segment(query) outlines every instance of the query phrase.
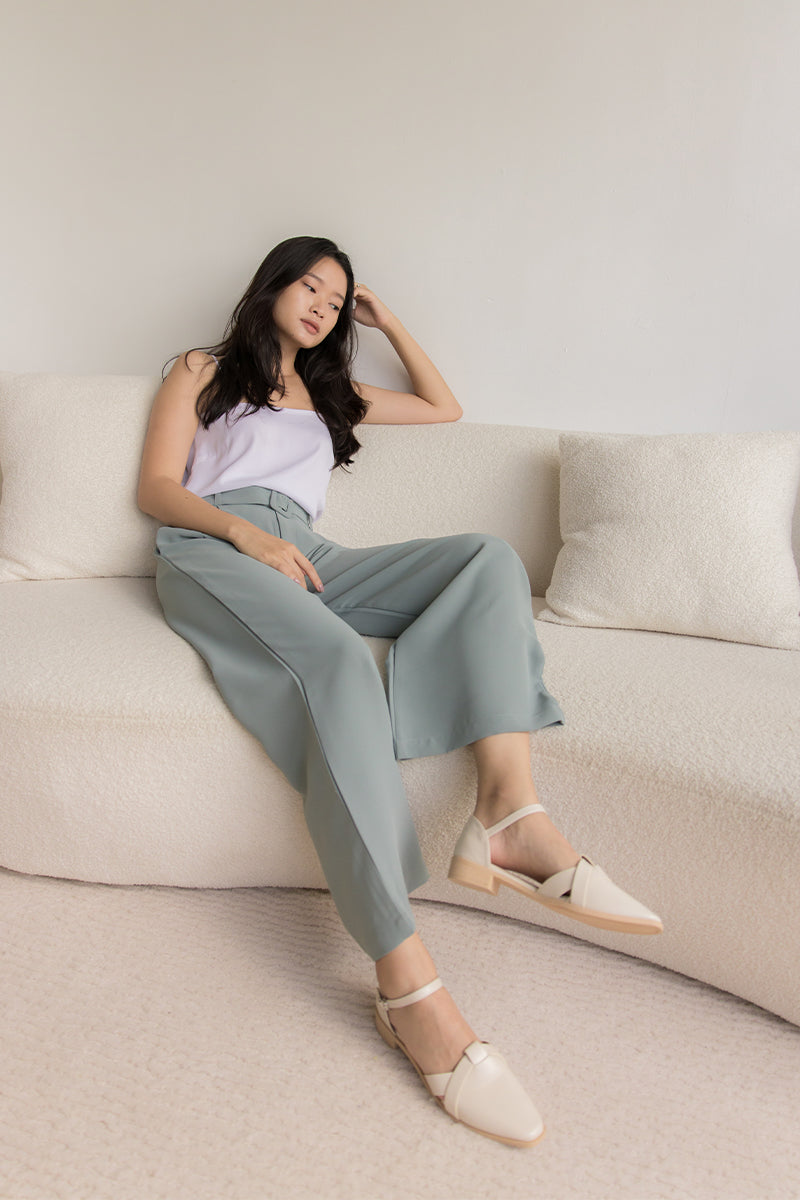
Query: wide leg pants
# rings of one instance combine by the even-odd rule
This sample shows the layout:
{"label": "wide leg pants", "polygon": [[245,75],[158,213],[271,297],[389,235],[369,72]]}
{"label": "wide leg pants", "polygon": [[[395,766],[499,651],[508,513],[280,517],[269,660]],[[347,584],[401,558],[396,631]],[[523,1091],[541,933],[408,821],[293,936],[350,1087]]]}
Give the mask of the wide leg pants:
{"label": "wide leg pants", "polygon": [[[346,549],[314,533],[305,510],[287,497],[265,488],[249,487],[205,498],[297,546],[318,570],[325,592],[302,588],[280,572],[239,552],[229,542],[191,530],[163,527],[157,535],[157,589],[168,623],[203,655],[227,704],[304,798],[304,814],[329,887],[346,929],[374,960],[387,954],[415,930],[408,895],[427,878],[396,760],[440,754],[494,733],[532,730],[562,721],[560,709],[541,681],[542,655],[532,620],[529,584],[522,562],[508,544],[492,536],[466,534],[363,549]],[[387,661],[387,690],[361,634],[396,638]]]}

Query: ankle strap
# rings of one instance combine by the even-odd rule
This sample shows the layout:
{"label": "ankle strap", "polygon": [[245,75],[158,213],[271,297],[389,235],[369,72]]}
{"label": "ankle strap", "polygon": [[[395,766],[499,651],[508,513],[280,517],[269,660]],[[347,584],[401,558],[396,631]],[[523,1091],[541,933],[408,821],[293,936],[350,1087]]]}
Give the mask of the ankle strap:
{"label": "ankle strap", "polygon": [[392,1009],[405,1007],[423,999],[437,991],[443,987],[442,980],[437,976],[434,980],[414,991],[403,996],[393,999],[387,999],[381,996],[380,999],[382,1004],[388,1009]]}
{"label": "ankle strap", "polygon": [[490,837],[496,833],[501,831],[522,818],[527,815],[539,812],[543,813],[546,811],[541,804],[534,804],[522,808],[512,813],[486,830],[486,834]]}

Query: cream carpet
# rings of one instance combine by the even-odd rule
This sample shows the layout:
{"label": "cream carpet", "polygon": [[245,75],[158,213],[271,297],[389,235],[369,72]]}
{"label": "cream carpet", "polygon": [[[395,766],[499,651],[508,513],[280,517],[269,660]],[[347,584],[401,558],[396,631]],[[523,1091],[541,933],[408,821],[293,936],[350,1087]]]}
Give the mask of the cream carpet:
{"label": "cream carpet", "polygon": [[276,890],[198,891],[80,884],[0,872],[2,1060],[0,1079],[0,1194],[4,1200],[397,1200],[497,1200],[501,1198],[637,1200],[785,1200],[800,1197],[800,1030],[763,1010],[657,967],[548,931],[476,911],[417,902],[417,919],[443,974],[479,1033],[502,1047],[544,1112],[549,1133],[534,1150],[513,1150],[471,1134],[441,1113],[400,1055],[384,1046],[370,1022],[371,967],[343,933],[326,893]]}

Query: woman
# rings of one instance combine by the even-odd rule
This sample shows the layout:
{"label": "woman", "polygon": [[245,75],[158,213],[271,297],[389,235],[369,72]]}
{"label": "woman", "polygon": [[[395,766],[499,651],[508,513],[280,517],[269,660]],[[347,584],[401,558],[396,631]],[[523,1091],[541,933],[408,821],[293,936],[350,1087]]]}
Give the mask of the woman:
{"label": "woman", "polygon": [[[360,423],[416,424],[458,420],[462,409],[430,360],[377,295],[354,281],[349,258],[327,239],[303,237],[282,242],[264,260],[231,318],[223,341],[207,352],[193,350],[177,359],[155,399],[142,464],[138,504],[164,524],[157,537],[157,586],[167,621],[205,657],[229,706],[304,797],[305,816],[335,903],[347,928],[377,965],[376,1023],[383,1038],[404,1051],[446,1111],[476,1131],[514,1145],[532,1145],[544,1131],[538,1112],[495,1049],[477,1039],[441,982],[415,927],[407,895],[427,878],[395,760],[440,753],[471,743],[479,780],[476,809],[456,847],[450,878],[494,893],[503,882],[582,921],[635,932],[658,932],[661,922],[572,849],[538,804],[530,771],[529,732],[563,719],[541,680],[542,657],[531,618],[529,586],[521,561],[503,541],[468,534],[354,551],[336,545],[314,533],[332,467],[350,463],[359,445],[353,429]],[[384,332],[410,378],[408,394],[351,381],[354,321]],[[388,698],[361,633],[396,638],[388,662]]]}

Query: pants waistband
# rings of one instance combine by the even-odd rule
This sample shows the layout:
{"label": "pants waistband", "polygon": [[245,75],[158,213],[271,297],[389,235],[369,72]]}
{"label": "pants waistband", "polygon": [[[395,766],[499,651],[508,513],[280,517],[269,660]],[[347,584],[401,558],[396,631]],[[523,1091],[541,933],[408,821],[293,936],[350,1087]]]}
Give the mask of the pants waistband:
{"label": "pants waistband", "polygon": [[207,495],[203,498],[217,507],[224,507],[230,505],[253,504],[269,507],[280,514],[298,517],[308,526],[312,528],[312,520],[308,512],[294,500],[277,490],[256,486],[250,486]]}

